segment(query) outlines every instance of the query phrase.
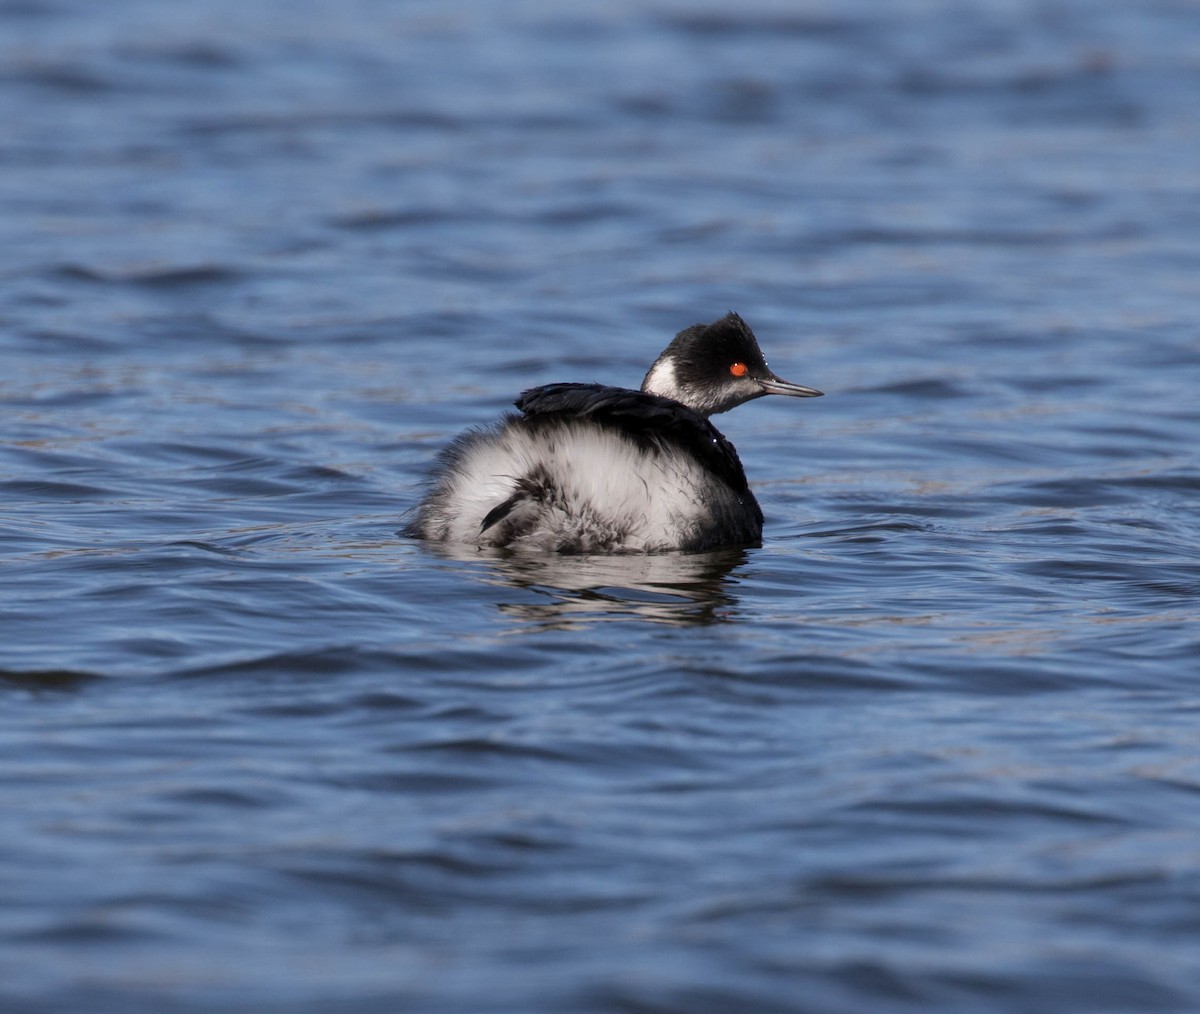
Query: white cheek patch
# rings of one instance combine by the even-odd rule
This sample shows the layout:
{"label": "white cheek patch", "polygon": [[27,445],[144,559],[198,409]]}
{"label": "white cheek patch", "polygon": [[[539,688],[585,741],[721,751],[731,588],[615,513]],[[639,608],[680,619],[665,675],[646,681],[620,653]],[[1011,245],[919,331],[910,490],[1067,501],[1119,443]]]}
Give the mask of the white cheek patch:
{"label": "white cheek patch", "polygon": [[673,360],[663,358],[655,363],[648,374],[643,384],[643,391],[682,402],[684,401],[677,378]]}

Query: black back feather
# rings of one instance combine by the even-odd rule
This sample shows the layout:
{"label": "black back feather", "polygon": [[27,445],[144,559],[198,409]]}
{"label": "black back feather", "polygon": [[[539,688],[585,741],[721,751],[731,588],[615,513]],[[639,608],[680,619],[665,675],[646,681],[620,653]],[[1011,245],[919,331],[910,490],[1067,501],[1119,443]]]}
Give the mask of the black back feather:
{"label": "black back feather", "polygon": [[587,420],[626,435],[641,445],[661,449],[671,447],[692,455],[739,494],[748,493],[748,485],[742,465],[734,447],[703,415],[674,400],[639,391],[597,384],[557,383],[527,390],[513,403],[534,426],[539,419],[574,419]]}

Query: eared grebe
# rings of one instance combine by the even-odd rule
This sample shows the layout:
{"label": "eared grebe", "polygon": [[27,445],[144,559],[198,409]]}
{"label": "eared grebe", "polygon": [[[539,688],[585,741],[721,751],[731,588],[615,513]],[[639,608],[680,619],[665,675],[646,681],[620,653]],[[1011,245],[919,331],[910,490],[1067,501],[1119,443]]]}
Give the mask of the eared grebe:
{"label": "eared grebe", "polygon": [[569,553],[652,552],[707,549],[760,542],[763,517],[733,445],[710,423],[707,417],[768,394],[813,398],[823,392],[782,380],[770,370],[748,325],[733,312],[710,324],[696,324],[680,332],[652,365],[638,391],[596,384],[558,383],[527,390],[514,402],[521,415],[508,413],[497,424],[463,433],[441,453],[427,494],[405,536],[487,547],[509,547]]}

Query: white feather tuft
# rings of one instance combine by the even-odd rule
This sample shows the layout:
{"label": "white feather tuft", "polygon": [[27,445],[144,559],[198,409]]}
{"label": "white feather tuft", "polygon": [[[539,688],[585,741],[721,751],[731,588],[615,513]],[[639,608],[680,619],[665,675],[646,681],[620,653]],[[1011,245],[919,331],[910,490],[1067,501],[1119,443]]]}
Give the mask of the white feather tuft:
{"label": "white feather tuft", "polygon": [[[642,446],[618,433],[586,421],[564,421],[555,426],[529,427],[523,419],[508,418],[495,429],[469,434],[459,446],[424,508],[420,526],[423,537],[469,544],[489,545],[502,538],[506,544],[544,550],[654,552],[702,545],[717,518],[737,518],[744,537],[737,541],[754,541],[759,533],[755,508],[709,472],[696,458],[673,447],[663,451]],[[543,475],[554,492],[552,500],[525,503],[521,535],[509,543],[503,522],[480,533],[485,516],[516,493],[519,480],[533,473]]]}

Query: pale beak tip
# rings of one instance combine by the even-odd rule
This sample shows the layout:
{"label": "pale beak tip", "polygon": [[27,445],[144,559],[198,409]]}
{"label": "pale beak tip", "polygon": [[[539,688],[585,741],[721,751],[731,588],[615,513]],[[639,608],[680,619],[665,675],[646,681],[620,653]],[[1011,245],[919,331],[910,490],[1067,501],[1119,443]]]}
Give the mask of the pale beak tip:
{"label": "pale beak tip", "polygon": [[825,395],[822,391],[796,384],[777,378],[773,378],[765,380],[758,380],[759,385],[764,393],[796,397],[819,397]]}

